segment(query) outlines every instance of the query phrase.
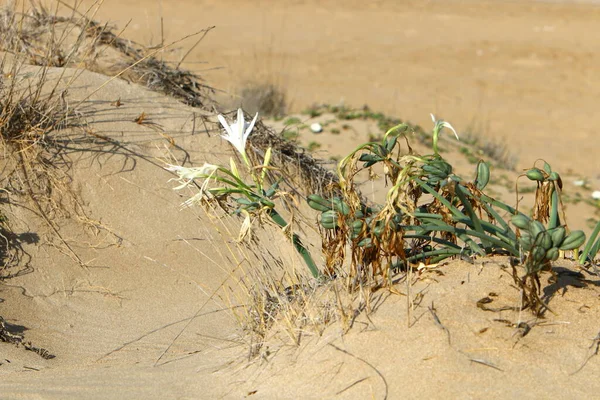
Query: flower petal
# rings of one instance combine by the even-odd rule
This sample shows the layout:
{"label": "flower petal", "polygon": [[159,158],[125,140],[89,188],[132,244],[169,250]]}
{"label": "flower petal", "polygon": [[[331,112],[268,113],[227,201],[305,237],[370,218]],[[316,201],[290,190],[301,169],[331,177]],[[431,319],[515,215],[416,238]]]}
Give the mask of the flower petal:
{"label": "flower petal", "polygon": [[[226,131],[229,137],[232,137],[233,135],[233,134],[232,130],[227,122],[223,116],[224,115],[219,114],[218,117],[218,119],[221,124]],[[224,138],[226,138],[225,136]]]}
{"label": "flower petal", "polygon": [[457,140],[460,140],[456,131],[451,124],[445,121],[442,121],[441,125],[444,127],[446,127],[453,131]]}
{"label": "flower petal", "polygon": [[255,116],[251,122],[248,126],[244,134],[243,141],[245,146],[246,141],[253,129],[258,117],[258,111],[255,115]]}
{"label": "flower petal", "polygon": [[235,132],[236,138],[236,140],[238,140],[241,142],[244,136],[244,128],[245,122],[242,108],[238,108],[236,125],[237,123],[237,132]]}
{"label": "flower petal", "polygon": [[164,169],[168,171],[175,172],[182,170],[184,167],[178,165],[168,164],[167,163],[167,167],[163,167]]}

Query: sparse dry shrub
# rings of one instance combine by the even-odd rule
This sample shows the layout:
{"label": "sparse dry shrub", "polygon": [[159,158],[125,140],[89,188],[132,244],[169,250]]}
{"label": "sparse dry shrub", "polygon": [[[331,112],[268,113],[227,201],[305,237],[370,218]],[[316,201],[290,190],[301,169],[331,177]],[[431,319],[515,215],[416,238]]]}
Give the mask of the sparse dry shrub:
{"label": "sparse dry shrub", "polygon": [[246,82],[242,87],[239,93],[243,107],[252,113],[258,112],[262,115],[269,117],[279,118],[285,115],[287,111],[287,104],[286,93],[280,86],[270,82],[256,82]]}
{"label": "sparse dry shrub", "polygon": [[[180,68],[183,58],[174,64],[158,59],[157,54],[167,52],[169,48],[150,49],[138,43],[123,38],[110,27],[91,20],[95,11],[92,7],[83,14],[79,10],[69,9],[70,16],[59,15],[57,9],[52,12],[40,4],[33,3],[26,13],[16,12],[13,7],[5,7],[0,13],[0,50],[11,53],[24,58],[24,62],[34,65],[49,67],[74,67],[104,74],[109,76],[118,74],[122,78],[176,98],[191,106],[210,110],[215,104],[211,97],[214,93],[214,89],[207,85],[199,75]],[[197,32],[199,42],[212,28]]]}
{"label": "sparse dry shrub", "polygon": [[[158,59],[155,55],[166,48],[150,49],[122,38],[108,27],[91,20],[94,12],[91,8],[82,13],[70,8],[70,16],[58,11],[60,1],[55,10],[49,10],[40,3],[32,2],[27,12],[18,11],[13,3],[0,10],[0,64],[3,74],[0,80],[0,141],[2,170],[0,174],[0,183],[9,204],[17,206],[27,206],[42,218],[74,260],[83,263],[60,234],[56,219],[75,216],[80,220],[89,222],[76,194],[70,189],[70,159],[64,152],[74,138],[63,134],[65,128],[85,125],[75,104],[68,104],[66,94],[69,88],[84,69],[126,79],[177,98],[192,106],[208,108],[214,104],[211,99],[212,89],[202,83],[199,76]],[[24,233],[13,233],[8,223],[3,226],[4,247],[0,252],[5,261],[0,268],[7,268],[20,258],[19,240],[26,240]],[[99,138],[83,137],[78,143],[83,151]],[[201,40],[210,28],[199,33]]]}

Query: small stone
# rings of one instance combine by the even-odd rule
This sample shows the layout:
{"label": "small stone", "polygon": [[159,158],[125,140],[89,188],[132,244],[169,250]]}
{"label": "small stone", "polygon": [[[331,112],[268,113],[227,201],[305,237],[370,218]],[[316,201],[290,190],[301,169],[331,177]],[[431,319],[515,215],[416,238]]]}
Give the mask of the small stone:
{"label": "small stone", "polygon": [[322,125],[318,123],[314,123],[310,125],[310,128],[313,133],[321,133],[323,130]]}

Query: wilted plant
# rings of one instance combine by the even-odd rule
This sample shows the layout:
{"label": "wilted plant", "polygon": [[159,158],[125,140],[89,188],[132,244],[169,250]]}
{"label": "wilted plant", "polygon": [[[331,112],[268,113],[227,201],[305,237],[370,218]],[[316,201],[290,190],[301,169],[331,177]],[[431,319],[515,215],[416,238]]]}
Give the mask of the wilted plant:
{"label": "wilted plant", "polygon": [[[561,251],[576,250],[585,243],[585,234],[581,231],[573,231],[567,235],[566,220],[561,200],[562,182],[559,174],[551,169],[553,168],[545,161],[542,169],[534,167],[523,174],[530,180],[537,183],[533,213],[533,220],[521,213],[512,217],[512,224],[520,229],[520,246],[527,255],[525,262],[526,275],[519,279],[516,270],[513,270],[515,281],[523,288],[525,302],[533,307],[538,313],[542,311],[542,307],[547,307],[539,298],[540,285],[538,273],[542,271],[551,271],[551,262],[557,260]],[[562,215],[562,222],[559,213],[559,208]],[[547,227],[542,224],[547,222]]]}
{"label": "wilted plant", "polygon": [[[349,273],[351,286],[380,275],[388,283],[391,270],[403,270],[409,272],[416,263],[434,264],[452,256],[472,257],[499,254],[511,255],[525,263],[525,275],[521,279],[515,270],[514,281],[524,290],[523,307],[530,307],[536,314],[542,312],[544,305],[538,295],[540,289],[538,273],[543,270],[550,270],[550,262],[557,259],[560,251],[576,249],[586,240],[582,231],[568,232],[559,215],[561,181],[559,175],[546,163],[543,171],[535,168],[524,174],[539,184],[532,219],[510,206],[492,198],[483,192],[490,179],[489,165],[482,160],[477,164],[475,178],[472,183],[453,173],[453,167],[439,155],[438,143],[440,134],[444,128],[451,129],[458,138],[452,125],[431,115],[435,125],[432,134],[433,154],[422,156],[414,153],[405,136],[410,127],[403,123],[388,130],[380,142],[371,142],[361,145],[339,163],[337,170],[341,196],[326,199],[316,195],[307,196],[309,206],[321,212],[320,223],[324,229],[323,244],[328,274],[335,274],[344,263],[346,245],[350,246],[351,266]],[[359,196],[353,179],[361,170],[373,168],[377,163],[383,166],[384,178],[392,184],[384,204],[367,204]],[[512,224],[522,231],[515,231],[500,214],[512,215]],[[402,135],[406,140],[407,149],[403,154],[399,139]],[[548,223],[547,229],[541,222]]]}
{"label": "wilted plant", "polygon": [[[420,155],[413,151],[406,136],[410,129],[408,124],[399,124],[388,130],[381,141],[368,142],[360,146],[339,162],[337,172],[339,182],[332,192],[338,194],[327,198],[314,194],[307,196],[308,206],[321,212],[320,221],[326,276],[348,275],[350,287],[358,287],[370,279],[372,283],[382,276],[384,285],[390,282],[390,271],[399,270],[409,273],[417,263],[434,264],[450,257],[459,256],[469,258],[497,254],[509,255],[525,266],[523,276],[513,269],[514,282],[523,290],[523,306],[540,315],[547,307],[539,296],[540,290],[539,273],[551,270],[551,264],[565,251],[578,249],[586,241],[583,231],[568,232],[560,198],[562,187],[560,176],[546,162],[541,170],[535,166],[522,175],[537,183],[536,198],[531,217],[510,206],[487,195],[484,191],[490,179],[489,165],[482,160],[477,163],[474,180],[468,181],[453,173],[453,168],[439,153],[439,138],[442,131],[448,129],[458,136],[452,125],[431,115],[434,125],[432,133],[432,154]],[[238,110],[237,120],[230,126],[221,114],[219,120],[227,133],[224,138],[232,143],[243,159],[252,183],[246,183],[232,158],[229,168],[207,164],[198,168],[171,166],[166,168],[177,173],[182,184],[177,189],[185,188],[196,179],[203,179],[199,193],[183,204],[216,202],[228,210],[245,217],[240,238],[249,230],[253,220],[265,214],[286,232],[290,226],[275,209],[275,200],[286,194],[279,189],[280,179],[273,179],[274,174],[269,174],[271,149],[266,151],[262,165],[253,166],[245,152],[246,142],[256,122],[256,117],[249,123],[244,120],[242,111]],[[371,170],[377,164],[383,167],[384,179],[392,185],[383,204],[369,204],[361,198],[353,180],[360,171]],[[291,239],[297,251],[301,254],[313,276],[317,278],[322,276],[309,253],[296,234],[291,234]],[[586,246],[585,256],[599,250],[599,240]],[[346,254],[349,248],[350,269],[344,273]],[[406,142],[406,150],[402,150],[402,139]],[[219,187],[212,187],[210,183],[219,183]]]}

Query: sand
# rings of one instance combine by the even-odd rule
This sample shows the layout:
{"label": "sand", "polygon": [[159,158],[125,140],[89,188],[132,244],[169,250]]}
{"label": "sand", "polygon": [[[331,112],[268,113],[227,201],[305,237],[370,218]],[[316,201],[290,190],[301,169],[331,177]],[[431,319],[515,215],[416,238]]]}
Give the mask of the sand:
{"label": "sand", "polygon": [[[450,121],[464,131],[471,129],[479,135],[507,140],[520,160],[520,167],[528,167],[538,158],[546,159],[562,171],[569,169],[596,179],[600,165],[590,146],[595,146],[596,106],[600,85],[596,75],[600,46],[593,35],[600,10],[594,2],[483,1],[474,0],[456,1],[344,1],[343,6],[337,1],[222,1],[202,2],[182,0],[176,8],[158,1],[122,2],[106,0],[98,13],[99,17],[121,26],[132,20],[127,31],[131,38],[156,45],[161,42],[160,16],[163,20],[165,43],[209,26],[217,26],[187,58],[187,66],[202,70],[215,87],[235,95],[247,80],[270,81],[283,87],[288,93],[293,111],[299,111],[314,103],[347,104],[356,108],[368,104],[372,109],[405,118],[424,126],[429,123],[429,112]],[[183,46],[176,58],[183,55],[189,47]]]}
{"label": "sand", "polygon": [[[9,399],[128,398],[548,398],[594,398],[599,390],[600,358],[596,358],[600,295],[600,280],[566,260],[557,262],[558,282],[550,285],[547,274],[542,277],[552,313],[539,320],[526,311],[487,311],[477,306],[479,299],[492,296],[494,307],[519,305],[506,258],[481,259],[472,264],[457,260],[420,272],[409,298],[418,304],[408,313],[406,286],[375,292],[371,312],[359,314],[350,330],[342,322],[297,332],[301,344],[295,344],[287,334],[285,321],[279,320],[267,334],[257,357],[249,357],[252,342],[240,323],[238,306],[249,301],[239,283],[241,259],[254,257],[235,244],[239,220],[215,221],[198,208],[180,208],[190,192],[173,192],[173,175],[164,169],[165,162],[226,163],[235,152],[220,138],[215,113],[185,106],[177,100],[117,78],[80,105],[87,126],[64,132],[76,143],[69,154],[71,187],[84,208],[86,219],[57,215],[56,220],[63,242],[33,210],[7,205],[16,233],[35,233],[40,240],[22,244],[26,256],[22,275],[0,282],[0,314],[11,329],[56,357],[48,359],[7,343],[0,343],[0,397]],[[170,40],[206,25],[217,25],[185,65],[199,69],[198,60],[227,68],[205,74],[213,86],[232,92],[261,69],[287,87],[296,112],[314,102],[362,104],[427,125],[432,110],[461,128],[475,122],[485,127],[481,135],[505,137],[519,157],[519,166],[528,166],[538,157],[546,158],[556,167],[594,178],[599,164],[593,152],[598,84],[593,77],[598,54],[592,33],[599,9],[592,5],[468,1],[460,2],[345,2],[343,8],[336,2],[262,2],[260,8],[245,2],[183,2],[175,8],[154,1],[123,4],[107,0],[95,18],[123,24],[130,18],[136,17],[127,34],[138,40],[158,42],[156,15],[165,16],[165,30]],[[302,266],[291,247],[273,228],[257,233],[270,261]],[[108,80],[107,76],[85,71],[67,93],[67,101],[74,105]],[[134,122],[142,112],[148,116],[146,125]],[[325,146],[339,139],[320,136]],[[54,80],[63,70],[50,69]],[[318,242],[311,249],[318,255]]]}

